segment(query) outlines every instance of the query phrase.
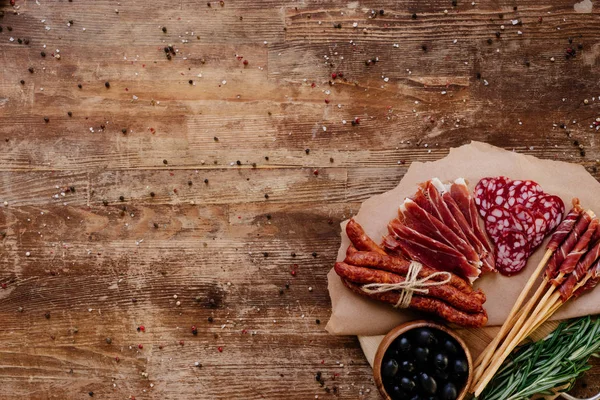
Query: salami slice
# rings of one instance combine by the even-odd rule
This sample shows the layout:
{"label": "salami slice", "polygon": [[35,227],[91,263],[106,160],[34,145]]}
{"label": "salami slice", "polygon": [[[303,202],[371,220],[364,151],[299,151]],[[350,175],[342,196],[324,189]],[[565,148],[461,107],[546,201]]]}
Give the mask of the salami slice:
{"label": "salami slice", "polygon": [[535,218],[531,212],[522,205],[516,204],[512,209],[512,213],[515,220],[517,226],[521,232],[525,234],[528,238],[532,238],[535,234]]}
{"label": "salami slice", "polygon": [[525,267],[528,258],[530,254],[530,250],[527,238],[522,232],[514,231],[507,231],[496,241],[496,267],[501,274],[510,276],[519,272]]}
{"label": "salami slice", "polygon": [[543,190],[536,182],[528,180],[520,181],[522,180],[517,180],[511,182],[507,187],[507,202],[506,204],[507,208],[515,206],[516,204],[525,205],[531,197],[543,194]]}
{"label": "salami slice", "polygon": [[548,222],[542,214],[536,213],[534,221],[535,229],[534,235],[531,239],[530,247],[532,251],[539,246],[542,242],[548,231]]}
{"label": "salami slice", "polygon": [[502,236],[503,232],[507,231],[518,230],[511,212],[503,207],[501,206],[494,206],[488,210],[486,217],[484,218],[486,231],[492,240],[497,243],[498,239]]}
{"label": "salami slice", "polygon": [[546,194],[543,194],[536,197],[536,203],[532,206],[538,213],[542,214],[548,225],[546,234],[548,233],[559,225],[562,219],[564,212],[564,203],[558,196]]}
{"label": "salami slice", "polygon": [[506,200],[505,193],[506,191],[505,186],[510,183],[510,179],[506,177],[500,176],[501,177],[489,178],[482,178],[475,187],[475,201],[481,216],[485,218],[489,209],[496,205],[503,205]]}

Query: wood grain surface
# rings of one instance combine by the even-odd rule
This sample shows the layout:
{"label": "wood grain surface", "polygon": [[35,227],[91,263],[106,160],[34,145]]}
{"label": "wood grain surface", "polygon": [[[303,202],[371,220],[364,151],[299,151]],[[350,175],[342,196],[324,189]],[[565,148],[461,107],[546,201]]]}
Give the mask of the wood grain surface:
{"label": "wood grain surface", "polygon": [[[395,187],[412,162],[438,159],[455,147],[474,139],[535,156],[583,164],[596,178],[599,151],[593,122],[600,116],[600,14],[595,3],[591,13],[576,13],[573,0],[484,0],[480,1],[420,0],[315,1],[250,0],[201,1],[93,0],[0,0],[0,359],[0,399],[248,399],[377,398],[370,368],[355,337],[332,337],[323,330],[330,311],[326,278],[339,246],[339,223],[354,214],[364,199]],[[582,377],[575,391],[581,397],[600,391],[600,365]],[[324,385],[314,379],[321,370]]]}

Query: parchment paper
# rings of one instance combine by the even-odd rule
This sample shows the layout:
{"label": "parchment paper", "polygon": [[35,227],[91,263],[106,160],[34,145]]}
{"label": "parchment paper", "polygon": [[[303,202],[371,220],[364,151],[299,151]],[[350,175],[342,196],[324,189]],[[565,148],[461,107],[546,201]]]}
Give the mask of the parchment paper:
{"label": "parchment paper", "polygon": [[[568,212],[573,197],[578,197],[583,207],[595,210],[600,216],[600,184],[580,165],[541,159],[508,151],[480,142],[472,142],[471,144],[451,149],[448,157],[432,162],[414,162],[396,188],[390,191],[370,198],[364,202],[355,218],[363,227],[368,235],[378,242],[387,232],[387,223],[396,217],[400,203],[407,197],[415,193],[418,183],[437,177],[446,182],[463,176],[467,181],[471,192],[481,177],[503,175],[515,179],[530,179],[539,183],[546,193],[559,195],[562,199]],[[332,303],[332,314],[326,328],[331,334],[346,335],[381,335],[403,322],[424,316],[407,310],[398,310],[388,305],[371,300],[353,293],[346,288],[332,268],[328,275],[328,287]],[[485,306],[489,317],[488,326],[499,325],[503,323],[516,299],[545,251],[546,240],[529,259],[526,268],[520,273],[511,277],[488,273],[475,282],[475,287],[481,288],[487,296]],[[600,287],[564,306],[552,319],[562,319],[600,313]],[[342,239],[337,259],[342,262],[350,242],[345,233],[346,220],[342,224]]]}

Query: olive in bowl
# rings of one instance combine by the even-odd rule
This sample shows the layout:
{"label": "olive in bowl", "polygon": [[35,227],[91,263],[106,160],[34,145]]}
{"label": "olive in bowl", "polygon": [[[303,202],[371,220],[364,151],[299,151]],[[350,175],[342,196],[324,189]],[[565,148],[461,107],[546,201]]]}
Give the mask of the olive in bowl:
{"label": "olive in bowl", "polygon": [[375,381],[380,392],[386,400],[424,400],[428,399],[451,400],[463,400],[471,383],[473,366],[470,354],[466,345],[454,332],[442,325],[426,321],[414,321],[396,327],[385,336],[378,348],[373,365]]}

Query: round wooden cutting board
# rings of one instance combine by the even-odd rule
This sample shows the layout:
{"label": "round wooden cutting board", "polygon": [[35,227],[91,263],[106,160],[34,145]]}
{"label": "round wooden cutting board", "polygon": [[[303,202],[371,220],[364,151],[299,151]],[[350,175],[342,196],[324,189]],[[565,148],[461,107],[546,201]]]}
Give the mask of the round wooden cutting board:
{"label": "round wooden cutting board", "polygon": [[[456,333],[466,342],[474,361],[490,342],[500,329],[500,327],[485,327],[487,328],[455,329]],[[361,347],[370,365],[373,366],[373,361],[378,347],[385,335],[378,335],[376,336],[358,336]],[[559,324],[558,320],[544,323],[531,337],[536,341],[543,338],[555,329]],[[554,399],[559,396],[535,397],[538,399]]]}

